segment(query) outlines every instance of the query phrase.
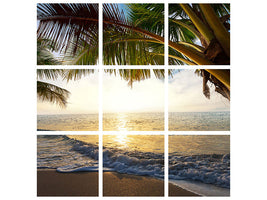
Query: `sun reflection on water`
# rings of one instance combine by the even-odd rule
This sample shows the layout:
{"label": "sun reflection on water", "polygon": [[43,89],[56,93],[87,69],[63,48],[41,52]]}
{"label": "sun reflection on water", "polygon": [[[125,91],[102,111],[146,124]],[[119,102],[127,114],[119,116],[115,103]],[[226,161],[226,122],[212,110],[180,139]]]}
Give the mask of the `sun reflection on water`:
{"label": "sun reflection on water", "polygon": [[119,114],[117,114],[117,119],[118,123],[117,128],[119,131],[125,131],[129,130],[127,128],[127,116],[125,114],[121,113]]}
{"label": "sun reflection on water", "polygon": [[116,135],[114,138],[114,142],[120,143],[119,144],[121,149],[122,148],[127,148],[128,146],[129,139],[127,135],[119,134],[120,135]]}
{"label": "sun reflection on water", "polygon": [[117,135],[104,135],[103,138],[103,146],[106,147],[116,148],[123,149],[127,149],[127,151],[151,152],[164,153],[164,135],[133,135],[119,134]]}

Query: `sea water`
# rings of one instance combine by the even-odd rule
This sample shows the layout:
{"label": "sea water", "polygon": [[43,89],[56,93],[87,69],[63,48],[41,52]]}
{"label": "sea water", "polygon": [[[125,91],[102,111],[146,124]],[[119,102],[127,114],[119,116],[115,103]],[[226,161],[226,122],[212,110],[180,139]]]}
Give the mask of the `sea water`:
{"label": "sea water", "polygon": [[37,169],[55,169],[60,172],[65,172],[88,171],[98,171],[98,136],[92,135],[71,136],[55,135],[37,135]]}
{"label": "sea water", "polygon": [[229,131],[230,129],[230,112],[169,112],[169,130],[172,131]]}
{"label": "sea water", "polygon": [[[230,136],[226,135],[169,135],[169,155],[168,159],[169,163],[169,182],[183,188],[201,195],[210,196],[229,196],[230,192]],[[149,176],[160,179],[164,179],[164,135],[137,135],[118,134],[114,135],[103,135],[103,170],[108,171],[145,176]],[[60,172],[93,171],[98,171],[98,135],[77,135],[73,136],[51,135],[37,135],[37,169],[55,169]]]}
{"label": "sea water", "polygon": [[230,136],[226,135],[177,135],[171,135],[169,138],[169,181],[181,187],[199,194],[202,195],[213,196],[228,196],[230,193]]}
{"label": "sea water", "polygon": [[98,131],[99,127],[98,122],[98,114],[62,114],[60,115],[38,115],[37,118],[37,129],[40,130],[44,130],[63,131]]}
{"label": "sea water", "polygon": [[164,129],[164,112],[151,112],[147,113],[104,113],[103,116],[103,130],[106,131],[163,131]]}
{"label": "sea water", "polygon": [[121,134],[119,135],[103,135],[103,165],[105,171],[115,171],[119,173],[124,173],[129,174],[151,176],[157,178],[164,178],[164,135],[127,135]]}

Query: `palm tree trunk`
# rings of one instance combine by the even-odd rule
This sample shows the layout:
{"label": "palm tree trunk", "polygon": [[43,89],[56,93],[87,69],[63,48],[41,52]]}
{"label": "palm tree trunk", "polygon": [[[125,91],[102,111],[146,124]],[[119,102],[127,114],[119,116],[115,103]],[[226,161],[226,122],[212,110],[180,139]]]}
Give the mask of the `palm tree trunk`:
{"label": "palm tree trunk", "polygon": [[207,43],[209,44],[210,42],[214,37],[214,36],[207,26],[204,24],[194,12],[188,4],[179,4],[189,17],[198,30],[203,36]]}
{"label": "palm tree trunk", "polygon": [[228,70],[221,69],[223,70],[217,69],[204,69],[207,71],[216,78],[224,84],[229,91],[230,91],[230,71]]}
{"label": "palm tree trunk", "polygon": [[199,4],[202,11],[204,15],[206,20],[213,31],[216,38],[219,42],[224,50],[227,56],[230,57],[230,33],[228,32],[215,13],[212,7],[208,4]]}

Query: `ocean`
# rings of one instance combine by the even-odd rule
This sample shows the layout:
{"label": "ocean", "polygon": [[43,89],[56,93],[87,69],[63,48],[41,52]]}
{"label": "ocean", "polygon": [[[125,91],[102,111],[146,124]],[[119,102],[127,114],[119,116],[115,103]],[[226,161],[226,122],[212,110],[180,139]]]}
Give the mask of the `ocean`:
{"label": "ocean", "polygon": [[52,135],[37,135],[37,169],[55,169],[59,172],[66,172],[89,171],[98,171],[98,135],[82,135],[78,136]]}
{"label": "ocean", "polygon": [[60,115],[37,115],[37,129],[40,130],[63,131],[98,131],[99,129],[98,118],[98,114],[62,114]]}
{"label": "ocean", "polygon": [[104,113],[103,116],[103,130],[106,131],[164,131],[164,112],[151,112],[149,113]]}
{"label": "ocean", "polygon": [[230,131],[230,112],[169,112],[169,131]]}
{"label": "ocean", "polygon": [[201,195],[212,196],[230,196],[230,135],[171,135],[169,138],[169,180],[170,182],[190,191],[192,191]]}
{"label": "ocean", "polygon": [[[169,135],[169,155],[168,159],[169,163],[169,167],[168,171],[169,175],[169,182],[185,189],[204,196],[230,196],[230,135]],[[120,173],[154,177],[160,179],[164,180],[164,135],[133,135],[120,134],[116,135],[103,135],[103,171],[112,171]],[[37,169],[55,169],[60,172],[98,171],[98,135],[37,135]]]}
{"label": "ocean", "polygon": [[119,173],[133,174],[136,175],[150,176],[163,179],[164,177],[164,135],[127,135],[121,134],[119,135],[103,135],[103,165],[105,171],[115,171]]}
{"label": "ocean", "polygon": [[[230,131],[230,112],[169,112],[169,130],[172,131]],[[164,131],[164,112],[152,112],[148,113],[103,113],[103,130],[106,131]],[[98,114],[66,114],[62,115],[37,115],[37,129],[40,130],[69,131],[98,131],[99,129]]]}

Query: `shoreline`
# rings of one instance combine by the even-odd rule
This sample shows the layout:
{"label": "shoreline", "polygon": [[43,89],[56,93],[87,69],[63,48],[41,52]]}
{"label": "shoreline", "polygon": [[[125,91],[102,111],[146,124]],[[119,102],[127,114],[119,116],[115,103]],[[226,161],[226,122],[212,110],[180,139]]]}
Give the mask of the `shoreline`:
{"label": "shoreline", "polygon": [[[98,196],[98,172],[84,172],[62,173],[58,172],[54,169],[37,169],[37,196]],[[141,176],[125,174],[121,174],[116,172],[103,172],[103,196],[164,196],[164,181],[156,178],[145,176]],[[170,183],[169,184],[169,196],[200,196],[196,194],[179,187]]]}

